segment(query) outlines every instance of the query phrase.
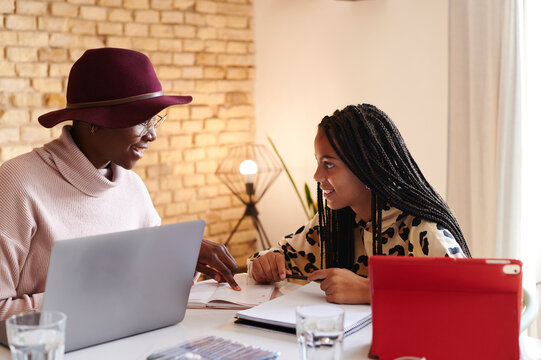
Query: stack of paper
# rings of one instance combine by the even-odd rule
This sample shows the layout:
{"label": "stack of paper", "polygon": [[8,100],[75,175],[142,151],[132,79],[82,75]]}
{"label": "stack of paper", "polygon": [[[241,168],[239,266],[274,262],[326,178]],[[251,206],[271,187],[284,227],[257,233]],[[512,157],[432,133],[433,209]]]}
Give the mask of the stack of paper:
{"label": "stack of paper", "polygon": [[[301,305],[322,304],[326,303],[325,294],[320,288],[318,283],[312,282],[297,289],[286,295],[279,297],[250,309],[237,312],[236,316],[238,323],[242,323],[265,327],[271,327],[281,331],[295,332],[296,324],[295,311],[296,307]],[[345,311],[344,325],[345,331],[345,335],[349,335],[371,323],[371,309],[370,305],[345,305],[339,304]]]}

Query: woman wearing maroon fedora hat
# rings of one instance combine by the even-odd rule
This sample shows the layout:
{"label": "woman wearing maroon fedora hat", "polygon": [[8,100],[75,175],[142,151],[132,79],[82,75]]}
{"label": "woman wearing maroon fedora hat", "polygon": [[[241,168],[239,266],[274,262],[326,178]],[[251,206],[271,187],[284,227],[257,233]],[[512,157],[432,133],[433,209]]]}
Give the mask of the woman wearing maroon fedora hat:
{"label": "woman wearing maroon fedora hat", "polygon": [[[150,143],[156,139],[155,128],[166,118],[157,114],[169,106],[191,103],[192,96],[169,96],[163,94],[161,85],[147,56],[136,51],[112,48],[89,49],[74,64],[69,74],[67,90],[67,106],[63,109],[47,113],[39,117],[40,124],[48,128],[67,120],[73,121],[72,125],[64,126],[60,138],[6,162],[0,168],[0,269],[0,321],[13,314],[41,308],[50,253],[54,241],[160,225],[161,220],[142,181],[131,169],[143,156]],[[239,289],[232,277],[238,266],[225,247],[207,240],[203,240],[196,268],[220,281],[228,281],[234,288]]]}

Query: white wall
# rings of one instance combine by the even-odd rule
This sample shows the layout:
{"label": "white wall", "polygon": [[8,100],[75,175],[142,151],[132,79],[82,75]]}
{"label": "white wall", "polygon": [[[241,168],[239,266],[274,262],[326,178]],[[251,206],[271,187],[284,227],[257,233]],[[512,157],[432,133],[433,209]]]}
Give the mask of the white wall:
{"label": "white wall", "polygon": [[[317,125],[322,117],[349,104],[371,103],[382,109],[395,121],[412,153],[427,178],[440,193],[445,197],[447,156],[448,32],[448,0],[375,0],[353,1],[323,0],[254,0],[254,15],[256,58],[255,102],[258,142],[267,144],[266,134],[273,139],[299,187],[307,180],[315,195],[313,141]],[[282,173],[258,205],[263,225],[273,243],[307,221],[286,174]]]}

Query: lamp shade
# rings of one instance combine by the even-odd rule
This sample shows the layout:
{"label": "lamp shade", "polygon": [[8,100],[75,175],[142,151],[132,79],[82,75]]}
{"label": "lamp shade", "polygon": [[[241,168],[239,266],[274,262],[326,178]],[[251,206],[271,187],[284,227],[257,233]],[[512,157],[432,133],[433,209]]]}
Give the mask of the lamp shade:
{"label": "lamp shade", "polygon": [[219,165],[215,174],[244,204],[255,203],[260,199],[282,171],[282,168],[271,152],[264,145],[252,144],[246,144],[233,147],[228,150],[227,154]]}

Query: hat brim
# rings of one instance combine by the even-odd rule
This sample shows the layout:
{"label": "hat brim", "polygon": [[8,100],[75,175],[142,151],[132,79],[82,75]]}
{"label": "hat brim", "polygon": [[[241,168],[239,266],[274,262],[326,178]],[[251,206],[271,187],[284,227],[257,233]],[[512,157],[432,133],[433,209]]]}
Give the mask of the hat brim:
{"label": "hat brim", "polygon": [[54,111],[44,114],[38,117],[39,123],[46,128],[50,128],[64,121],[75,120],[84,122],[102,127],[111,128],[124,128],[133,126],[142,123],[169,106],[187,104],[192,101],[192,96],[174,96],[164,95],[151,98],[117,105],[74,109],[67,108]]}

